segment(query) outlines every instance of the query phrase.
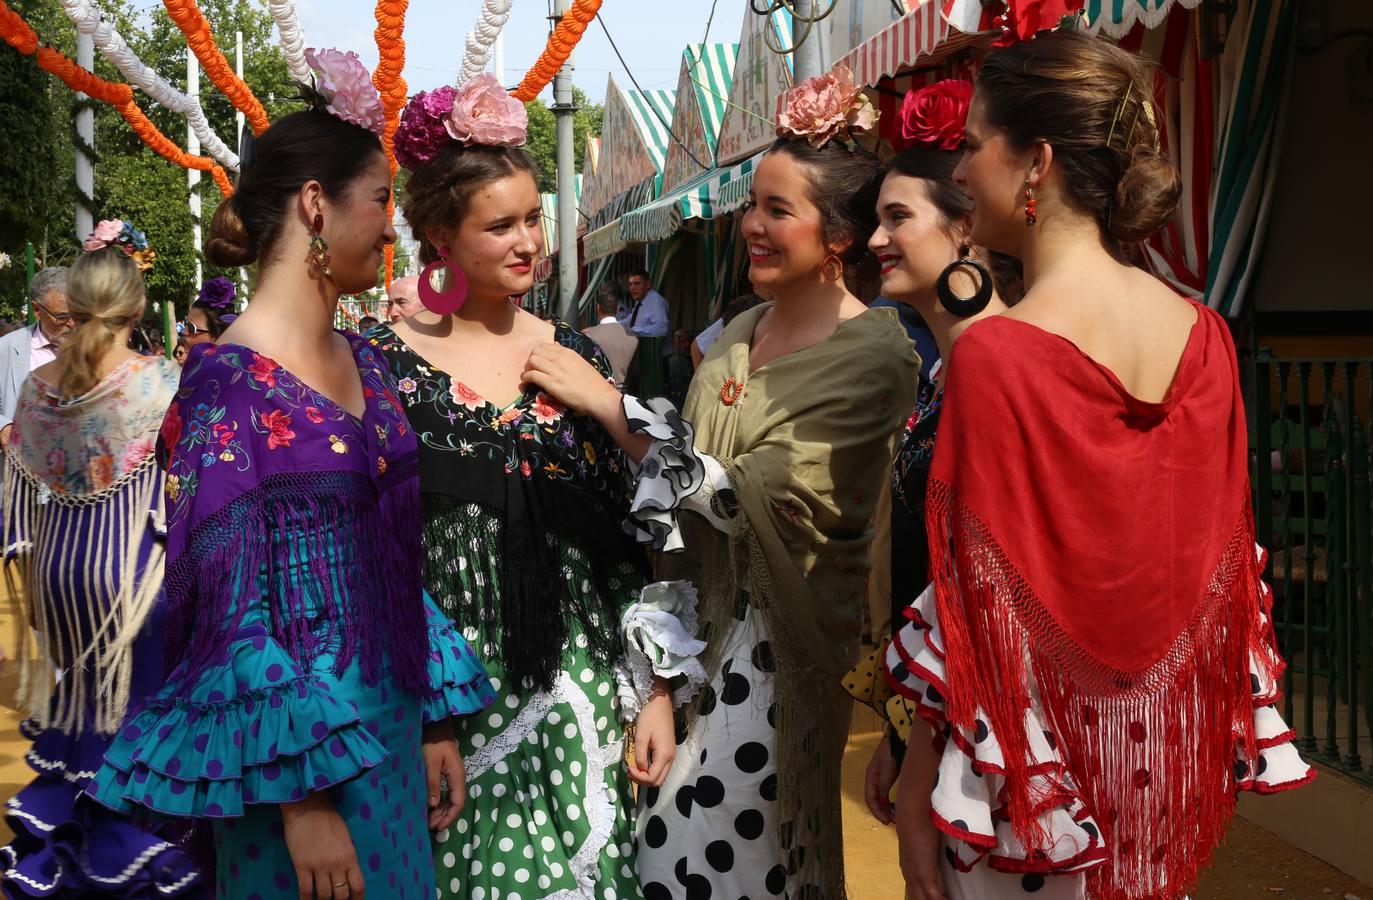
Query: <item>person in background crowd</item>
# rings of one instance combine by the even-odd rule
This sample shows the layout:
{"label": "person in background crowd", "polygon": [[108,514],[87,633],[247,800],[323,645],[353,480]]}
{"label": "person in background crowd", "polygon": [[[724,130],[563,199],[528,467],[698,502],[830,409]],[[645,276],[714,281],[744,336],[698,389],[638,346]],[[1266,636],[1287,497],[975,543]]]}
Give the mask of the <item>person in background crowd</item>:
{"label": "person in background crowd", "polygon": [[68,271],[67,267],[47,267],[37,272],[29,287],[29,302],[35,313],[36,322],[33,326],[17,329],[0,339],[0,449],[7,445],[10,438],[13,419],[23,384],[33,370],[54,360],[62,343],[74,326],[74,320],[69,310],[66,289]]}
{"label": "person in background crowd", "polygon": [[117,735],[89,792],[116,810],[198,821],[213,831],[218,900],[435,896],[427,831],[450,827],[464,803],[463,764],[453,737],[452,718],[473,715],[493,700],[490,682],[473,652],[422,590],[417,447],[381,355],[361,337],[332,328],[340,296],[370,289],[395,230],[386,212],[393,180],[380,142],[381,102],[355,55],[311,48],[305,52],[319,90],[308,109],[285,115],[259,135],[233,195],[217,207],[204,251],[211,263],[230,268],[261,262],[253,302],[213,346],[193,346],[160,434],[167,467],[168,680]]}
{"label": "person in background crowd", "polygon": [[19,326],[16,325],[8,320],[0,319],[0,338],[16,330]]}
{"label": "person in background crowd", "polygon": [[684,403],[691,383],[695,367],[692,363],[691,352],[694,342],[691,332],[685,328],[674,331],[672,351],[667,358],[667,376],[666,381],[667,397],[679,410]]}
{"label": "person in background crowd", "polygon": [[419,276],[410,275],[393,279],[387,293],[388,299],[386,314],[388,322],[394,323],[413,316],[423,309],[419,294]]}
{"label": "person in background crowd", "polygon": [[[999,289],[1013,267],[1012,261],[969,247],[971,199],[952,177],[961,155],[964,127],[973,84],[964,80],[947,80],[907,93],[901,108],[895,143],[901,152],[886,164],[877,204],[878,226],[868,244],[879,262],[882,294],[910,309],[934,347],[935,371],[920,380],[876,524],[882,546],[875,541],[874,581],[880,571],[886,573],[873,621],[880,647],[846,676],[844,685],[855,698],[871,705],[890,725],[868,768],[865,799],[875,818],[887,825],[892,821],[889,797],[917,709],[891,691],[882,668],[890,624],[905,625],[904,613],[929,584],[929,555],[925,522],[925,489],[948,370],[940,361],[947,358],[955,340],[974,323],[1007,310]],[[987,294],[965,309],[947,310],[940,299],[940,290],[973,297],[979,288]],[[956,266],[965,247],[983,270]]]}
{"label": "person in background crowd", "polygon": [[173,359],[179,365],[184,365],[188,354],[189,346],[184,336],[179,336],[173,352]]}
{"label": "person in background crowd", "polygon": [[361,317],[358,321],[357,333],[364,334],[379,324],[379,320],[373,316],[368,315]]}
{"label": "person in background crowd", "polygon": [[762,302],[762,298],[751,292],[736,298],[727,304],[721,317],[715,320],[692,341],[690,351],[693,370],[699,367],[705,356],[735,317]]}
{"label": "person in background crowd", "polygon": [[630,301],[620,310],[619,321],[638,337],[667,337],[670,329],[670,315],[667,300],[652,287],[647,271],[641,267],[630,271],[627,284]]}
{"label": "person in background crowd", "polygon": [[576,409],[590,411],[640,465],[633,512],[642,538],[667,551],[658,566],[693,583],[700,593],[709,683],[679,723],[683,751],[662,789],[642,791],[638,826],[639,868],[646,896],[841,898],[844,890],[839,777],[852,706],[840,680],[856,660],[875,501],[915,389],[918,362],[893,310],[870,310],[850,292],[845,278],[865,255],[874,223],[878,159],[852,139],[851,129],[873,127],[877,116],[846,68],[793,87],[783,100],[778,139],[758,165],[742,224],[750,255],[749,279],[760,294],[777,298],[735,318],[697,371],[682,415],[660,398],[642,402],[609,389],[589,365],[553,346],[532,355],[527,377]]}
{"label": "person in background crowd", "polygon": [[206,880],[180,846],[81,796],[127,712],[162,685],[166,607],[163,585],[163,544],[157,532],[162,521],[163,475],[154,454],[159,427],[175,393],[178,369],[167,360],[139,355],[127,347],[145,305],[144,284],[137,265],[117,248],[99,247],[79,257],[68,277],[69,310],[75,324],[53,360],[35,369],[23,389],[4,472],[3,547],[19,549],[12,599],[38,634],[40,652],[31,659],[20,641],[21,699],[29,714],[19,731],[33,743],[25,757],[38,776],[6,802],[6,821],[15,838],[0,851],[4,872],[0,884],[8,897],[31,897],[33,885],[43,885],[47,896],[140,898],[206,896]]}
{"label": "person in background crowd", "polygon": [[[646,573],[644,552],[622,528],[628,513],[628,474],[623,456],[596,421],[568,411],[523,375],[532,350],[551,341],[596,372],[600,385],[617,396],[610,366],[591,339],[564,322],[545,323],[510,301],[529,292],[543,240],[537,165],[523,149],[528,115],[492,75],[484,73],[462,84],[415,95],[406,107],[396,139],[398,161],[409,170],[403,213],[418,239],[428,278],[457,266],[465,275],[465,294],[444,304],[444,294],[423,292],[433,308],[373,333],[372,340],[399,381],[400,402],[421,442],[419,468],[426,585],[483,654],[500,697],[490,713],[458,724],[470,799],[457,824],[434,835],[439,898],[639,898],[634,849],[631,780],[648,788],[661,784],[675,753],[670,690],[660,671],[676,671],[685,642],[666,592],[640,599]],[[634,761],[625,760],[623,728],[635,724]]]}
{"label": "person in background crowd", "polygon": [[233,320],[233,301],[237,292],[234,284],[228,277],[218,276],[203,283],[198,296],[181,325],[180,331],[189,346],[216,342]]}
{"label": "person in background crowd", "polygon": [[1290,742],[1292,733],[1276,709],[1284,665],[1276,649],[1262,549],[1255,545],[1244,410],[1233,343],[1225,319],[1125,261],[1121,248],[1147,239],[1172,218],[1180,191],[1179,171],[1162,153],[1152,71],[1108,39],[1064,28],[988,53],[979,70],[966,127],[967,149],[953,175],[972,197],[970,243],[1021,260],[1025,295],[1011,310],[968,327],[953,345],[925,502],[933,586],[917,599],[886,657],[888,674],[919,715],[897,782],[894,815],[909,898],[1177,898],[1192,890],[1233,814],[1238,790],[1269,793],[1303,784],[1314,775]]}
{"label": "person in background crowd", "polygon": [[613,290],[606,288],[601,291],[597,305],[600,316],[598,324],[585,329],[584,333],[601,348],[610,363],[616,385],[623,391],[630,367],[635,357],[639,342],[638,338],[627,328],[619,322],[616,315],[620,303]]}

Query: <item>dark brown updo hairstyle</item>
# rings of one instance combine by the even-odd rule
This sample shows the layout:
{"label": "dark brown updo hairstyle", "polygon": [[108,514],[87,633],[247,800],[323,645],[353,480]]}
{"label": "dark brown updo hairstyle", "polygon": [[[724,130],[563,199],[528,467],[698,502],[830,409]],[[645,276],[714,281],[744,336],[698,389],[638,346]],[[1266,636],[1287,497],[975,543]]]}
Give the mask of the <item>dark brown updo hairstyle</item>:
{"label": "dark brown updo hairstyle", "polygon": [[989,123],[1004,133],[1014,148],[1025,151],[1041,138],[1053,148],[1055,162],[1062,168],[1064,197],[1080,211],[1095,218],[1103,233],[1124,244],[1145,240],[1170,220],[1182,189],[1177,167],[1161,152],[1156,108],[1153,99],[1153,73],[1143,61],[1104,38],[1065,28],[989,53],[976,76],[977,95]]}
{"label": "dark brown updo hairstyle", "polygon": [[402,211],[418,242],[420,259],[425,265],[439,259],[437,248],[431,245],[426,233],[432,228],[457,227],[463,221],[473,196],[481,188],[491,182],[522,172],[529,174],[537,186],[539,175],[538,166],[530,155],[521,148],[504,145],[467,145],[448,143],[428,162],[411,172],[405,186]]}
{"label": "dark brown updo hairstyle", "polygon": [[[339,201],[377,155],[383,152],[380,140],[373,132],[322,111],[308,110],[291,113],[271,125],[252,144],[252,159],[244,166],[232,196],[218,205],[204,248],[207,259],[218,266],[235,267],[272,259],[279,234],[292,201],[306,181],[317,180],[330,200]],[[304,260],[304,246],[299,253]]]}
{"label": "dark brown updo hairstyle", "polygon": [[837,255],[848,269],[856,265],[867,253],[867,243],[877,226],[876,203],[880,182],[881,165],[875,154],[860,145],[847,146],[835,138],[817,149],[806,141],[778,138],[767,152],[786,155],[802,165],[809,173],[809,197],[821,212],[823,241],[827,244],[849,244]]}
{"label": "dark brown updo hairstyle", "polygon": [[[943,219],[945,228],[950,229],[973,212],[972,197],[953,179],[953,174],[962,157],[962,149],[950,151],[931,147],[918,146],[904,150],[887,162],[883,169],[883,179],[888,175],[900,175],[920,179],[925,186],[927,197]],[[1022,277],[1021,265],[1015,258],[1002,253],[984,250],[989,269],[993,275],[994,286],[1008,305],[1012,305],[1018,298],[1013,290]]]}

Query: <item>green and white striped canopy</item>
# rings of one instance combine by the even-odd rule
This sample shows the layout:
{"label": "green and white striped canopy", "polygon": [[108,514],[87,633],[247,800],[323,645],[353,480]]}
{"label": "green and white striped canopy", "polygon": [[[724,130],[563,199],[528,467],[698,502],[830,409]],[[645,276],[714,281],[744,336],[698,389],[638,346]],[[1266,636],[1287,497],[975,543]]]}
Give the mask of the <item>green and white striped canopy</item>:
{"label": "green and white striped canopy", "polygon": [[736,209],[746,201],[759,156],[755,156],[731,167],[716,169],[703,173],[674,192],[644,207],[625,214],[619,221],[619,236],[625,241],[648,243],[667,239],[679,229],[686,219],[711,219]]}
{"label": "green and white striped canopy", "polygon": [[694,86],[694,94],[699,107],[705,139],[712,149],[716,146],[728,103],[738,49],[738,43],[694,43],[688,45],[684,52],[684,61],[688,66],[689,76]]}
{"label": "green and white striped canopy", "polygon": [[650,90],[646,91],[624,91],[630,114],[659,173],[664,167],[671,140],[669,126],[673,118],[676,97],[674,92],[667,90]]}

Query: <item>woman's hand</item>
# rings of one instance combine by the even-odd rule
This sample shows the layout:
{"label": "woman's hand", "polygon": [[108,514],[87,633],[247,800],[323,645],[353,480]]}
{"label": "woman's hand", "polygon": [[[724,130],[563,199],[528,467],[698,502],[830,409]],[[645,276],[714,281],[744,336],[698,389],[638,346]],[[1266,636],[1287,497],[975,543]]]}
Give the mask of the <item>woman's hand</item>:
{"label": "woman's hand", "polygon": [[865,780],[865,801],[870,812],[878,821],[885,825],[893,825],[892,804],[890,798],[892,786],[896,781],[898,772],[892,750],[890,732],[887,733],[876,748],[866,771]]}
{"label": "woman's hand", "polygon": [[[427,773],[427,791],[429,811],[429,828],[434,832],[451,826],[455,822],[464,807],[466,798],[465,767],[449,720],[425,726],[422,749]],[[446,795],[441,789],[441,778],[446,782],[447,790]]]}
{"label": "woman's hand", "polygon": [[355,900],[365,897],[365,884],[347,826],[324,792],[312,792],[305,800],[281,806],[286,844],[296,872],[300,897],[304,900],[341,900],[348,898]]}
{"label": "woman's hand", "polygon": [[897,783],[894,816],[899,842],[899,860],[909,900],[945,900],[940,867],[941,833],[933,823],[931,800],[939,760],[924,729],[918,721],[914,726]]}
{"label": "woman's hand", "polygon": [[636,723],[634,746],[634,758],[629,766],[628,773],[631,781],[643,786],[660,787],[664,781],[675,755],[674,717],[670,691],[665,680],[654,675],[652,694],[641,709]]}
{"label": "woman's hand", "polygon": [[524,381],[538,386],[575,412],[592,417],[604,423],[607,416],[613,417],[620,409],[621,394],[614,384],[577,352],[550,341],[537,347],[529,355],[523,375]]}

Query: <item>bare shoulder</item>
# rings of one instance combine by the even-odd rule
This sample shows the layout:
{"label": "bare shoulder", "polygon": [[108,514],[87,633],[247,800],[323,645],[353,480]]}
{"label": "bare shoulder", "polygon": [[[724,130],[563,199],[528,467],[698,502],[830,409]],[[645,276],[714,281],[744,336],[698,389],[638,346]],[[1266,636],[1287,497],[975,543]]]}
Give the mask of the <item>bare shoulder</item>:
{"label": "bare shoulder", "polygon": [[531,340],[541,343],[553,341],[556,335],[556,325],[552,322],[543,320],[520,307],[517,311],[516,329],[519,334],[526,336]]}

